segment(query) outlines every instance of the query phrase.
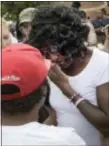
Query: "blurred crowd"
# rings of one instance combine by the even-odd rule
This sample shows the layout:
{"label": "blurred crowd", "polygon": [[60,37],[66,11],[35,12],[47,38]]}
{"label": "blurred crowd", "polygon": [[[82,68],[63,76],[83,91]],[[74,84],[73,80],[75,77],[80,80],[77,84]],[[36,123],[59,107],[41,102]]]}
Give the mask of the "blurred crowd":
{"label": "blurred crowd", "polygon": [[16,22],[6,20],[2,17],[1,26],[2,30],[1,35],[2,63],[2,84],[1,99],[3,135],[3,146],[9,145],[13,146],[18,145],[60,145],[105,146],[109,146],[109,93],[108,89],[109,85],[109,28],[109,13],[104,9],[106,8],[101,9],[99,15],[93,20],[88,17],[85,11],[82,10],[79,3],[73,3],[71,7],[63,6],[49,6],[43,5],[36,8],[27,8],[21,11]]}
{"label": "blurred crowd", "polygon": [[[77,2],[75,5],[75,2],[72,6],[72,7],[76,7],[80,12],[80,16],[83,23],[89,26],[90,30],[86,43],[90,46],[90,45],[94,45],[98,47],[100,49],[108,51],[109,45],[108,41],[109,33],[109,15],[105,8],[101,9],[98,14],[100,14],[94,20],[90,20],[90,19],[84,11],[80,9],[80,6]],[[19,14],[17,22],[13,22],[12,20],[8,21],[2,19],[2,48],[10,43],[23,42],[28,38],[29,33],[31,30],[31,25],[32,19],[34,15],[35,8],[28,8],[24,10]]]}

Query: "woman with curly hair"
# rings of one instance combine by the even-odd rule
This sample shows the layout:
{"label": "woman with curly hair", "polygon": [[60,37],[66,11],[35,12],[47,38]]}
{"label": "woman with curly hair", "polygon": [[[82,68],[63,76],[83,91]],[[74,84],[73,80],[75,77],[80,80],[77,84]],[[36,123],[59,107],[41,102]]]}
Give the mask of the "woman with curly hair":
{"label": "woman with curly hair", "polygon": [[[88,146],[100,146],[100,131],[105,138],[105,143],[106,141],[108,145],[109,131],[109,89],[108,91],[109,83],[109,69],[108,71],[109,63],[109,56],[108,54],[97,49],[93,49],[85,46],[85,42],[87,38],[89,30],[88,26],[82,24],[79,14],[79,11],[74,8],[71,8],[63,6],[57,6],[53,7],[45,6],[40,6],[37,11],[32,22],[32,29],[29,38],[28,43],[33,46],[40,49],[40,50],[45,57],[51,59],[52,62],[58,64],[63,72],[68,76],[69,82],[62,82],[52,79],[54,83],[50,82],[51,84],[51,91],[50,102],[51,106],[55,109],[57,116],[57,122],[59,126],[69,127],[73,127],[77,132],[85,141]],[[64,86],[63,94],[58,88],[62,89]],[[55,84],[58,86],[57,88]]]}

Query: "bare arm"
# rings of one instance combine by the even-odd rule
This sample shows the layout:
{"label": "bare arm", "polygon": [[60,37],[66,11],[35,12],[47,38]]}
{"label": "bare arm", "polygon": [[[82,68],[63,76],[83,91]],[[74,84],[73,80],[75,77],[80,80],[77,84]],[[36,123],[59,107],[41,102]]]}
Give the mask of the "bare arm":
{"label": "bare arm", "polygon": [[109,89],[108,91],[109,87],[109,83],[105,83],[107,84],[102,85],[99,87],[97,87],[97,95],[99,107],[97,107],[91,104],[90,102],[86,101],[81,102],[81,104],[79,104],[78,108],[83,115],[99,130],[103,135],[107,137],[108,135],[109,137]]}
{"label": "bare arm", "polygon": [[[108,135],[109,137],[109,89],[108,91],[109,87],[109,83],[106,84],[101,86],[97,88],[97,96],[99,104],[99,107],[97,107],[94,105],[93,105],[87,100],[82,101],[78,106],[78,108],[80,111],[88,121],[94,125],[103,135],[107,137]],[[66,84],[65,86],[64,84],[64,88],[62,87],[60,87],[62,91],[67,97],[71,98],[76,93],[72,88],[71,86]],[[75,103],[79,98],[83,98],[79,96],[76,98],[74,98],[73,103]]]}
{"label": "bare arm", "polygon": [[[77,107],[87,120],[95,126],[105,137],[109,136],[109,92],[108,87],[109,89],[109,83],[107,83],[98,87],[97,88],[97,96],[99,107],[96,106],[91,104],[89,101],[85,100],[80,103]],[[61,69],[60,71],[57,67],[57,70],[59,70],[59,72],[56,72],[56,68],[52,71],[55,71],[50,74],[50,76],[51,80],[55,83],[68,98],[70,98],[76,94],[76,90],[75,92],[72,87],[69,85],[69,81],[68,80],[63,72],[61,74]],[[83,98],[80,96],[76,96],[78,97],[74,98],[73,103],[75,103],[79,98]],[[57,73],[57,78],[56,76]],[[60,72],[60,75],[59,73]]]}

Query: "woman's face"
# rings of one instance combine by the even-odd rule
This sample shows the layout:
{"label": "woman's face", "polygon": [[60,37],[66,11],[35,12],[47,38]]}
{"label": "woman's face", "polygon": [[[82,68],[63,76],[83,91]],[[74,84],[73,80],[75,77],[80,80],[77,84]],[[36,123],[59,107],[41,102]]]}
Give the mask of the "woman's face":
{"label": "woman's face", "polygon": [[49,58],[53,63],[57,63],[61,68],[65,69],[68,68],[72,63],[73,61],[70,57],[69,59],[59,53],[51,53],[49,54]]}
{"label": "woman's face", "polygon": [[3,28],[2,26],[2,31],[1,35],[2,45],[1,43],[2,48],[3,48],[12,43],[12,41],[10,33],[8,28],[4,26]]}
{"label": "woman's face", "polygon": [[62,55],[61,53],[56,50],[58,50],[57,47],[50,45],[45,45],[41,47],[41,51],[44,57],[51,60],[52,62],[58,64],[61,68],[66,69],[73,63],[73,61],[72,57],[67,55],[67,56]]}

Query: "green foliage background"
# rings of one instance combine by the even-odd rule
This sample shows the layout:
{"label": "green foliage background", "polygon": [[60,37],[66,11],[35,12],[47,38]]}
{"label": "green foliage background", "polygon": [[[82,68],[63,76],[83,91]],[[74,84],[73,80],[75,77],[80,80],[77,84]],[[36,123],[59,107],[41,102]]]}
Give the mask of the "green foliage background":
{"label": "green foliage background", "polygon": [[39,5],[44,4],[48,4],[52,5],[54,3],[51,1],[52,2],[48,1],[43,2],[45,1],[26,1],[28,2],[24,1],[2,1],[1,4],[1,13],[2,17],[3,17],[7,20],[17,20],[19,13],[24,9],[30,7],[37,7]]}

